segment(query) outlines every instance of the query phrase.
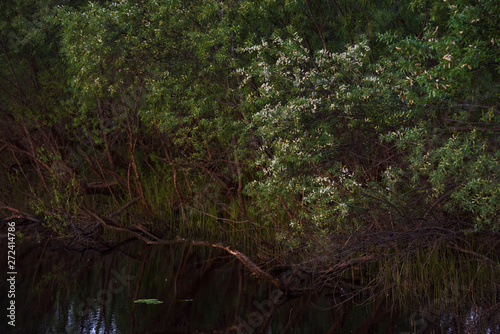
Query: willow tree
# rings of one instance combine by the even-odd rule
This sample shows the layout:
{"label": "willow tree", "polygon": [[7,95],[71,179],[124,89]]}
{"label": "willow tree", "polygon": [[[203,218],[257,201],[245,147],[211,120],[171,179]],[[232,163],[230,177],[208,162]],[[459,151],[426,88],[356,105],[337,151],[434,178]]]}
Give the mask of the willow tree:
{"label": "willow tree", "polygon": [[402,75],[399,81],[402,101],[410,107],[407,114],[398,114],[402,118],[409,118],[412,124],[386,134],[385,138],[395,143],[405,155],[408,166],[401,181],[410,183],[414,189],[422,191],[429,207],[423,214],[423,218],[432,209],[438,209],[453,215],[455,220],[473,222],[476,229],[496,229],[500,227],[496,218],[500,211],[500,180],[497,171],[500,166],[499,144],[498,140],[500,116],[498,101],[500,94],[500,50],[498,43],[500,32],[498,28],[500,8],[496,1],[479,1],[475,2],[451,1],[434,4],[431,21],[421,38],[404,38],[395,43],[390,42],[396,36],[388,33],[382,37],[394,55],[387,57],[387,62],[399,65],[388,67],[392,71],[399,70]]}
{"label": "willow tree", "polygon": [[[251,118],[257,109],[244,104],[244,93],[240,90],[242,75],[236,71],[252,63],[251,55],[239,50],[276,35],[291,36],[297,28],[312,49],[337,46],[350,39],[349,33],[366,30],[358,18],[367,18],[368,8],[361,12],[348,1],[335,6],[325,1],[294,2],[288,1],[273,1],[260,4],[248,1],[208,2],[204,1],[186,2],[179,1],[155,2],[120,1],[109,3],[91,3],[75,8],[61,7],[57,19],[62,29],[62,52],[65,57],[74,94],[80,105],[75,121],[87,161],[91,161],[95,177],[89,183],[100,182],[99,188],[117,189],[115,198],[126,192],[129,202],[139,197],[145,214],[156,216],[150,202],[159,202],[148,195],[147,178],[161,176],[166,164],[173,175],[174,201],[179,204],[179,213],[186,219],[186,202],[194,210],[209,212],[193,203],[205,201],[227,202],[224,197],[235,197],[233,208],[229,210],[224,204],[219,212],[231,213],[230,218],[248,220],[243,190],[247,182],[253,179],[256,169],[252,163],[261,141],[255,135]],[[97,148],[99,153],[95,159],[90,153]],[[384,20],[385,26],[396,18]],[[381,4],[377,10],[383,10],[387,4]],[[96,187],[86,187],[91,191],[97,192]],[[154,175],[157,168],[163,170]]]}
{"label": "willow tree", "polygon": [[[257,109],[251,120],[263,143],[256,165],[261,168],[260,177],[248,188],[249,193],[272,212],[276,207],[284,207],[294,234],[343,232],[364,227],[391,228],[395,226],[440,225],[455,222],[473,228],[498,228],[495,218],[499,214],[498,143],[498,86],[499,82],[498,5],[492,2],[465,3],[460,1],[433,2],[422,22],[424,30],[408,34],[396,29],[378,34],[376,44],[361,36],[341,52],[310,50],[298,31],[293,38],[275,37],[241,50],[253,55],[254,63],[240,70],[248,87],[257,82],[257,89],[245,94],[247,104]],[[412,2],[414,12],[422,11],[423,4]]]}

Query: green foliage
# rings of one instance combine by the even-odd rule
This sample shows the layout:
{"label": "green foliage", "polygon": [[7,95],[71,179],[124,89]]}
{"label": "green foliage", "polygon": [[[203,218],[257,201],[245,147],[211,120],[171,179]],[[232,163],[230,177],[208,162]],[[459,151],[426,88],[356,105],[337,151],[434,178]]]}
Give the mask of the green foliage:
{"label": "green foliage", "polygon": [[[498,7],[489,2],[472,6],[456,1],[444,5],[436,3],[429,14],[433,21],[426,28],[422,37],[402,36],[396,30],[379,36],[389,52],[380,53],[377,62],[368,64],[369,48],[365,41],[349,46],[345,52],[333,53],[323,50],[315,53],[305,48],[297,33],[293,39],[282,40],[278,37],[241,50],[255,54],[255,61],[242,71],[248,86],[258,81],[258,88],[245,94],[247,106],[258,109],[251,120],[263,142],[256,165],[262,169],[262,177],[251,185],[248,192],[272,208],[285,204],[295,209],[294,216],[301,222],[336,230],[343,230],[357,220],[349,213],[355,210],[367,211],[375,207],[395,212],[404,220],[424,217],[424,213],[439,207],[450,213],[459,211],[473,219],[477,228],[498,228],[495,219],[499,212],[498,148],[498,111],[495,106],[498,96],[498,49],[495,45],[499,31],[495,30]],[[351,158],[348,151],[359,130],[368,140],[389,140],[394,142],[402,154],[402,161],[385,164],[385,172],[379,176],[361,175],[362,164],[350,170]],[[353,153],[376,161],[376,155],[361,148]],[[420,212],[409,207],[416,203],[421,206]],[[439,25],[444,25],[444,32],[440,34]],[[475,26],[482,21],[482,30]],[[489,17],[481,20],[486,12]]]}
{"label": "green foliage", "polygon": [[134,303],[152,304],[161,304],[164,302],[157,299],[137,299],[139,300],[135,300]]}
{"label": "green foliage", "polygon": [[292,226],[308,221],[320,228],[329,227],[334,229],[346,227],[337,225],[340,219],[348,216],[352,195],[361,189],[355,175],[341,159],[341,147],[351,139],[349,134],[338,136],[346,128],[353,129],[364,122],[357,101],[364,92],[359,89],[358,81],[366,79],[368,86],[372,79],[363,77],[370,48],[363,42],[350,47],[344,53],[333,53],[323,50],[311,57],[310,51],[301,44],[301,39],[296,33],[293,39],[283,40],[278,37],[241,51],[255,53],[253,65],[241,70],[245,82],[256,81],[261,83],[257,90],[246,94],[246,104],[261,107],[252,117],[252,125],[263,142],[255,163],[261,170],[262,179],[253,182],[248,191],[265,205],[275,209],[285,203],[297,211]]}
{"label": "green foliage", "polygon": [[[1,7],[2,61],[0,95],[8,104],[1,120],[15,130],[12,139],[2,135],[2,147],[13,148],[6,168],[18,163],[37,178],[30,187],[35,210],[63,221],[77,216],[85,203],[87,184],[116,185],[107,203],[113,203],[116,211],[134,198],[141,198],[143,211],[175,212],[191,217],[207,216],[196,223],[214,229],[223,217],[247,221],[255,219],[259,225],[275,228],[279,236],[346,232],[364,226],[377,226],[426,219],[438,212],[445,219],[459,219],[479,228],[500,228],[495,218],[499,213],[499,90],[500,58],[499,5],[493,0],[403,1],[247,1],[124,1],[110,2],[2,2]],[[173,202],[162,208],[162,201]],[[212,204],[200,205],[205,199]]]}
{"label": "green foliage", "polygon": [[[413,105],[412,126],[398,129],[385,137],[394,141],[406,156],[409,163],[408,177],[416,188],[421,182],[428,183],[431,189],[428,195],[428,203],[434,206],[440,204],[449,212],[468,212],[478,228],[500,228],[497,217],[500,212],[500,180],[497,172],[500,167],[498,135],[500,118],[498,109],[500,61],[500,52],[497,45],[499,37],[498,24],[499,5],[493,1],[473,3],[458,1],[449,1],[435,9],[434,21],[428,26],[422,39],[407,38],[395,43],[388,42],[388,33],[383,38],[394,53],[389,59],[398,64],[406,77],[400,83],[406,103]],[[446,17],[444,22],[439,18]]]}
{"label": "green foliage", "polygon": [[83,203],[83,199],[80,188],[80,180],[64,165],[60,156],[55,156],[40,147],[38,150],[38,158],[48,166],[48,174],[46,180],[44,178],[45,190],[49,191],[49,194],[36,198],[31,201],[31,206],[37,215],[42,217],[46,226],[59,233],[64,234],[65,228],[76,223],[79,219],[79,210]]}

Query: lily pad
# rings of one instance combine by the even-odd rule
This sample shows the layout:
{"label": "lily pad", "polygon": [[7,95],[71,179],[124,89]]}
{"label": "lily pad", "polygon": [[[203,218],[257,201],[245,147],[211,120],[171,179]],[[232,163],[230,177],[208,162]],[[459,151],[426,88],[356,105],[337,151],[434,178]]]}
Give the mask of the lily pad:
{"label": "lily pad", "polygon": [[135,300],[134,303],[138,303],[151,304],[160,304],[164,302],[157,299],[137,299],[139,300]]}

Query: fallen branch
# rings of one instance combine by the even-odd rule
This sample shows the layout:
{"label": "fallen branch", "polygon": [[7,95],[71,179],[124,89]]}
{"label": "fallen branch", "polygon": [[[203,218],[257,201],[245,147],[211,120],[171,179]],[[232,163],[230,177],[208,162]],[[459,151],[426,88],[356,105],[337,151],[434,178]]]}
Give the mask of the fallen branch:
{"label": "fallen branch", "polygon": [[1,207],[0,205],[0,210],[7,210],[16,213],[16,215],[5,218],[4,220],[17,219],[23,219],[31,221],[37,223],[42,223],[43,221],[31,215],[14,208],[10,207],[11,206],[2,205]]}
{"label": "fallen branch", "polygon": [[[279,279],[264,271],[248,257],[240,251],[232,249],[228,245],[221,243],[213,243],[206,241],[201,241],[186,239],[178,237],[172,240],[166,240],[160,239],[152,234],[144,227],[140,225],[136,225],[132,227],[121,227],[114,221],[108,218],[102,218],[90,211],[86,213],[93,217],[105,227],[115,230],[122,231],[129,233],[141,240],[150,245],[164,245],[187,244],[198,246],[212,247],[222,249],[234,256],[253,273],[256,277],[267,280],[278,286],[280,285]],[[140,231],[141,232],[134,231],[134,228]]]}

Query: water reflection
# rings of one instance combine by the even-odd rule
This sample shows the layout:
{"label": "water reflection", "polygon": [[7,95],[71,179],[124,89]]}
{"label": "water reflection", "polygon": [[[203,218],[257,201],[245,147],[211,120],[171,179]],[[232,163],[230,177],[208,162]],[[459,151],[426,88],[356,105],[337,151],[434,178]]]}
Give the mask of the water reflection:
{"label": "water reflection", "polygon": [[[129,241],[111,251],[87,250],[79,252],[54,247],[48,243],[19,247],[17,288],[18,322],[16,328],[2,327],[0,332],[29,333],[408,333],[461,333],[471,329],[478,329],[480,315],[489,314],[488,327],[477,332],[500,332],[498,325],[498,313],[478,309],[469,312],[468,317],[461,320],[447,314],[446,301],[417,309],[410,308],[398,309],[386,299],[370,300],[359,297],[350,301],[342,292],[326,289],[319,295],[288,295],[266,282],[259,282],[235,258],[220,250],[201,247],[179,245],[174,247],[148,246],[138,242]],[[159,299],[163,304],[138,304],[133,302],[139,299]]]}

